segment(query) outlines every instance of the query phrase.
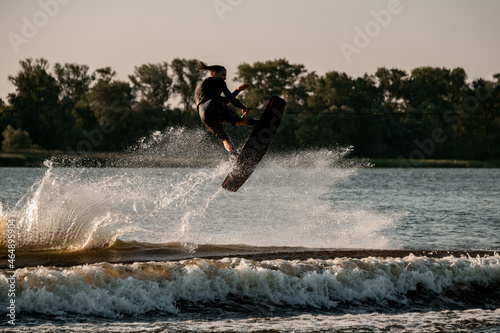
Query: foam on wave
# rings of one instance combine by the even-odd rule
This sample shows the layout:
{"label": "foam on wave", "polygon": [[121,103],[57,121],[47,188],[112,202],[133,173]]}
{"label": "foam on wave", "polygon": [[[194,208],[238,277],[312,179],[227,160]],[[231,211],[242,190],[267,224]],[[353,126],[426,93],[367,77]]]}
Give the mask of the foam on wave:
{"label": "foam on wave", "polygon": [[[195,259],[176,262],[157,262],[126,264],[101,264],[78,266],[70,268],[36,267],[16,270],[17,288],[16,303],[21,311],[51,315],[76,314],[86,314],[113,318],[128,315],[139,315],[154,311],[176,313],[180,311],[183,303],[205,306],[240,302],[244,300],[275,306],[288,306],[329,309],[335,309],[344,305],[359,306],[366,304],[410,306],[420,302],[431,308],[433,301],[435,306],[443,306],[443,302],[462,304],[481,301],[478,291],[489,290],[492,299],[498,296],[498,287],[500,283],[500,255],[495,255],[481,258],[461,257],[430,258],[411,255],[403,258],[380,258],[370,257],[361,259],[343,258],[328,260],[313,259],[292,261],[280,260],[255,261],[238,258],[228,258],[219,260]],[[8,286],[6,276],[2,274],[0,281],[0,293],[6,294]]]}

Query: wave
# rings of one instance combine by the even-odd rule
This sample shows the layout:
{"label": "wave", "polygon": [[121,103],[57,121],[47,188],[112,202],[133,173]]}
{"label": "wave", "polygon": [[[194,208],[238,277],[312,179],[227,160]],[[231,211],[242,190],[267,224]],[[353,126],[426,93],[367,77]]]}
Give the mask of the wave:
{"label": "wave", "polygon": [[[138,316],[153,312],[177,313],[220,308],[230,309],[268,307],[278,309],[295,308],[328,311],[332,313],[374,311],[416,310],[486,308],[494,309],[500,305],[500,255],[495,254],[483,257],[451,256],[439,258],[411,255],[400,258],[381,257],[293,260],[278,259],[257,261],[242,258],[194,259],[172,262],[155,262],[124,264],[103,263],[66,268],[48,267],[34,267],[15,270],[17,310],[25,313],[51,315],[77,314],[111,318],[127,316]],[[9,284],[7,271],[2,271],[0,282],[0,294],[7,294]]]}
{"label": "wave", "polygon": [[[310,258],[327,260],[337,258],[365,258],[369,257],[390,258],[400,258],[412,255],[433,258],[441,258],[452,255],[458,257],[462,256],[477,257],[493,256],[498,252],[486,250],[426,250],[410,249],[406,250],[396,249],[331,248],[316,248],[293,246],[257,246],[242,244],[201,244],[181,242],[159,243],[153,243],[134,241],[125,241],[118,239],[107,247],[83,249],[72,251],[63,250],[43,251],[16,251],[16,267],[58,266],[64,267],[105,262],[110,263],[126,263],[156,261],[175,261],[198,258],[207,259],[218,259],[226,257],[237,257],[252,260],[306,260]],[[0,260],[5,260],[4,264],[0,264],[0,269],[7,269],[8,250],[4,249],[0,251]]]}

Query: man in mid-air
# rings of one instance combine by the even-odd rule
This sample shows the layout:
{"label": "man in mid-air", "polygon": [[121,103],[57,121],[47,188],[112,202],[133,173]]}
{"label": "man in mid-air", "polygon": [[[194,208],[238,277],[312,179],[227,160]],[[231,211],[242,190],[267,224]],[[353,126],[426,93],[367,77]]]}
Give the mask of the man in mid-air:
{"label": "man in mid-air", "polygon": [[[222,141],[225,148],[232,156],[237,157],[237,152],[229,137],[222,127],[222,121],[229,122],[234,126],[246,125],[247,126],[254,126],[257,120],[248,116],[249,109],[240,102],[236,97],[240,92],[248,88],[250,84],[241,84],[232,94],[228,89],[225,81],[227,74],[226,69],[221,65],[208,66],[201,61],[198,66],[200,71],[210,71],[210,77],[206,78],[196,87],[195,94],[195,101],[202,121],[213,134]],[[228,102],[238,108],[242,109],[242,117],[238,116],[234,110],[227,106]],[[226,97],[221,96],[222,92]]]}

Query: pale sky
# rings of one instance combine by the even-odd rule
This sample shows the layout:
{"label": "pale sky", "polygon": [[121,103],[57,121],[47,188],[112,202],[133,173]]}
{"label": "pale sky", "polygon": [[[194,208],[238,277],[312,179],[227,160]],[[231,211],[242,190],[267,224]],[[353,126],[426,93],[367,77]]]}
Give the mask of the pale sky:
{"label": "pale sky", "polygon": [[224,65],[228,70],[229,88],[237,86],[232,80],[238,64],[286,58],[290,63],[305,65],[306,69],[321,74],[330,71],[341,71],[355,77],[374,73],[379,66],[409,70],[420,66],[463,67],[471,80],[480,77],[491,80],[493,74],[500,73],[500,1],[494,0],[139,0],[0,0],[0,98],[4,99],[14,88],[7,79],[7,75],[16,75],[20,68],[19,61],[28,58],[46,58],[51,64],[73,62],[90,66],[91,71],[110,65],[117,73],[117,79],[126,80],[136,67],[147,63],[171,62],[175,58],[199,59],[211,64]]}

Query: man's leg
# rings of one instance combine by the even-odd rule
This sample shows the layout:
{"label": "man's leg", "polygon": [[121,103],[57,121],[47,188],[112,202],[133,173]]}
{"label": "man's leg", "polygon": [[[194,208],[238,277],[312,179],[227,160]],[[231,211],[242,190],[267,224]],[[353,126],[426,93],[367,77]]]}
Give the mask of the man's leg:
{"label": "man's leg", "polygon": [[221,120],[222,116],[226,112],[225,107],[218,99],[213,99],[208,102],[204,103],[199,109],[200,116],[202,121],[207,127],[217,138],[221,140],[225,149],[233,155],[235,154],[234,147],[229,137],[222,127]]}
{"label": "man's leg", "polygon": [[224,146],[227,151],[231,153],[234,149],[234,147],[230,139],[228,138],[222,140]]}

